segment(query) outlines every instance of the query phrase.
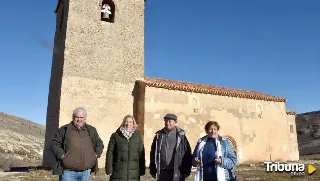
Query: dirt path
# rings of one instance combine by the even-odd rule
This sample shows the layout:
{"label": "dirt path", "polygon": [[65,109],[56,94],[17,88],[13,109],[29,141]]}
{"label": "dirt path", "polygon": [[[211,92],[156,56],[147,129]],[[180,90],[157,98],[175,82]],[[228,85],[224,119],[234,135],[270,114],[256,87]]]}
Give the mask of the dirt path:
{"label": "dirt path", "polygon": [[0,181],[5,177],[9,175],[16,174],[19,172],[4,172],[0,171]]}

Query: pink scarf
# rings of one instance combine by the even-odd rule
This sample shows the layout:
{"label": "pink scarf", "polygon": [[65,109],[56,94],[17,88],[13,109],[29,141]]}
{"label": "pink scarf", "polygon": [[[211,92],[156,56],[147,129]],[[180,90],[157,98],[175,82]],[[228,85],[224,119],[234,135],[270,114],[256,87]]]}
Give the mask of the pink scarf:
{"label": "pink scarf", "polygon": [[133,128],[129,128],[121,127],[120,130],[124,136],[125,136],[128,141],[132,135],[136,130]]}

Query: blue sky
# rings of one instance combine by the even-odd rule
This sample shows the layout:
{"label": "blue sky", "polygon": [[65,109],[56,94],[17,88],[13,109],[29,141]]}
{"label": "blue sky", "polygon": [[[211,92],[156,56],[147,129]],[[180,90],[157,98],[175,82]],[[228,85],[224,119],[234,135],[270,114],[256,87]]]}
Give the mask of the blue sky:
{"label": "blue sky", "polygon": [[[241,0],[225,1],[155,0],[148,0],[146,4],[145,19],[145,72],[146,76],[158,77],[245,89],[255,90],[288,98],[287,108],[301,113],[320,109],[320,86],[319,82],[320,74],[320,0],[314,0]],[[0,33],[0,80],[1,84],[0,93],[0,112],[8,112],[34,121],[41,124],[45,124],[47,102],[52,56],[52,47],[55,29],[55,15],[53,11],[56,5],[57,0],[44,1],[34,0],[32,1],[20,1],[18,6],[15,1],[4,1],[0,17],[1,26]]]}

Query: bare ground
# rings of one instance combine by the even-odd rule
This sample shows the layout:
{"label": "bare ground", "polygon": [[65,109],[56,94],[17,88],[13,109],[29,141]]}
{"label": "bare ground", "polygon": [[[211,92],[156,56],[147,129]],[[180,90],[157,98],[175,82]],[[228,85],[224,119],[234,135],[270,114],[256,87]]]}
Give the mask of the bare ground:
{"label": "bare ground", "polygon": [[[44,143],[45,127],[28,120],[4,113],[0,112],[0,170],[7,171],[15,167],[32,166],[36,166],[41,164],[42,154]],[[297,122],[297,126],[299,145],[299,150],[302,156],[301,156],[300,161],[306,163],[312,162],[312,163],[318,170],[313,175],[297,176],[292,177],[289,173],[267,173],[266,168],[262,163],[250,164],[243,164],[238,166],[237,170],[240,180],[268,180],[272,181],[279,180],[283,181],[296,180],[320,180],[320,154],[314,154],[319,152],[320,134],[315,130],[319,130],[320,126],[319,119],[320,115],[320,111],[298,115]],[[41,180],[45,181],[54,180],[58,180],[58,176],[52,176],[51,171],[39,170],[30,170],[27,172],[0,172],[0,181],[36,181]],[[104,169],[103,169],[96,175],[91,176],[91,181],[110,180],[104,173]],[[141,178],[142,181],[155,180],[148,174]],[[193,181],[194,175],[189,176],[186,181]]]}
{"label": "bare ground", "polygon": [[[289,173],[267,173],[266,168],[263,163],[249,164],[245,164],[237,166],[237,172],[239,176],[240,180],[257,180],[280,181],[287,181],[291,180],[296,181],[300,180],[301,181],[307,181],[311,180],[318,181],[320,180],[320,172],[319,174],[320,168],[319,161],[315,161],[313,165],[319,170],[311,175],[307,174],[303,176],[293,176]],[[57,181],[59,177],[51,175],[51,171],[38,170],[36,171],[32,171],[24,173],[13,174],[0,178],[1,181],[36,181],[40,180],[45,181]],[[95,175],[91,175],[91,181],[102,181],[109,180],[108,176],[106,176],[103,168]],[[143,181],[153,181],[154,179],[148,174],[147,174],[140,179]],[[188,176],[187,181],[194,181],[194,173],[189,177]],[[307,169],[307,164],[306,167]]]}

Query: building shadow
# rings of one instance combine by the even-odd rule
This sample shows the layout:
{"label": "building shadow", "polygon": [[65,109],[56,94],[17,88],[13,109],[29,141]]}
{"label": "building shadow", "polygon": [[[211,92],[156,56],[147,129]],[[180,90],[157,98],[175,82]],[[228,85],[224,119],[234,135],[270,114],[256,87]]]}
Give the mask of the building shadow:
{"label": "building shadow", "polygon": [[51,140],[54,135],[59,127],[60,108],[61,92],[62,81],[64,65],[64,59],[65,59],[64,55],[66,35],[68,15],[69,9],[69,2],[62,3],[62,0],[59,0],[55,12],[57,15],[57,28],[55,34],[54,41],[54,45],[50,81],[49,85],[48,104],[47,106],[46,125],[45,142],[43,154],[43,161],[42,166],[46,167],[50,166],[53,167],[55,163],[55,158],[52,153],[50,149]]}
{"label": "building shadow", "polygon": [[133,100],[133,116],[135,119],[138,125],[138,130],[141,135],[142,139],[144,139],[144,122],[145,104],[145,86],[143,82],[143,81],[136,80],[134,88],[132,92]]}
{"label": "building shadow", "polygon": [[10,167],[9,170],[3,172],[27,172],[33,171],[40,170],[50,171],[51,169],[50,167],[36,166],[30,166],[26,167]]}

